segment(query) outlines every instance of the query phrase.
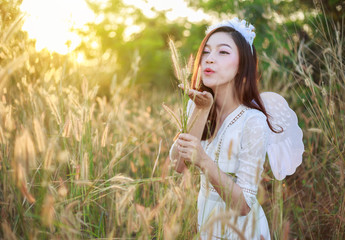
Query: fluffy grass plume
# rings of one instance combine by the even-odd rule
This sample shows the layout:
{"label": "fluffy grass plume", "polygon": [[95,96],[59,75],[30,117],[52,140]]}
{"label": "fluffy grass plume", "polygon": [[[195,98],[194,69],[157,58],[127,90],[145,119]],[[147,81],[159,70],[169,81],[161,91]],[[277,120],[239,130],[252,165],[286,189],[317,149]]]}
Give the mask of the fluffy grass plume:
{"label": "fluffy grass plume", "polygon": [[[188,131],[188,114],[187,109],[189,97],[188,95],[190,87],[189,81],[189,77],[191,72],[190,69],[192,65],[191,63],[187,64],[183,68],[182,66],[179,52],[178,52],[174,42],[172,39],[169,39],[169,46],[171,54],[171,58],[173,63],[174,70],[176,78],[179,80],[179,84],[183,84],[183,87],[181,97],[181,107],[179,110],[179,123],[177,124],[180,128],[179,131],[183,133],[189,132]],[[174,119],[178,119],[177,115],[172,112],[174,111],[168,110],[169,114],[174,116]],[[189,62],[192,62],[190,58]],[[167,110],[167,107],[163,108]]]}

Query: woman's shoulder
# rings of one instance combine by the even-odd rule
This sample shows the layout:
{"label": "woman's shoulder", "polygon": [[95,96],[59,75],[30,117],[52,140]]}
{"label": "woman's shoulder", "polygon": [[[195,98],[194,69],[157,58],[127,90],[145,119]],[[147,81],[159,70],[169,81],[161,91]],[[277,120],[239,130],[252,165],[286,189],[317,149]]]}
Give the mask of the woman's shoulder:
{"label": "woman's shoulder", "polygon": [[251,108],[247,108],[245,119],[245,125],[252,126],[254,125],[252,124],[259,125],[263,125],[268,127],[267,121],[267,118],[265,114],[259,110]]}
{"label": "woman's shoulder", "polygon": [[243,146],[243,144],[250,144],[254,145],[259,142],[266,142],[268,135],[269,131],[269,127],[267,121],[266,115],[262,112],[258,110],[250,108],[247,108],[246,113],[244,117],[244,121],[242,125],[242,131],[241,146]]}
{"label": "woman's shoulder", "polygon": [[250,118],[256,118],[265,119],[266,121],[266,116],[262,111],[252,108],[247,108],[247,109],[246,113],[247,112],[246,116],[247,114],[247,119]]}

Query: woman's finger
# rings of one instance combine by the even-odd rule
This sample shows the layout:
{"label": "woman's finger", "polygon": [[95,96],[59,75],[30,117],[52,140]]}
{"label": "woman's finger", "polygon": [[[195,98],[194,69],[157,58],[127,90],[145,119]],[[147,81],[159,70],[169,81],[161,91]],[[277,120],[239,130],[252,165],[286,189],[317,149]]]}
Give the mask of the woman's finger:
{"label": "woman's finger", "polygon": [[179,139],[187,141],[191,141],[195,139],[195,137],[187,133],[181,133],[178,138]]}
{"label": "woman's finger", "polygon": [[178,149],[185,149],[191,147],[190,144],[186,143],[180,143],[176,145],[180,148]]}
{"label": "woman's finger", "polygon": [[186,139],[191,139],[195,136],[190,135],[192,134],[186,133],[182,133],[178,136],[181,138]]}
{"label": "woman's finger", "polygon": [[184,145],[188,146],[189,144],[192,140],[192,139],[187,138],[189,137],[184,137],[183,136],[179,137],[177,141],[179,143],[177,144]]}
{"label": "woman's finger", "polygon": [[190,151],[190,150],[186,152],[183,152],[179,153],[180,158],[181,158],[187,161],[191,162],[195,162],[195,161],[197,157],[197,155],[195,151]]}
{"label": "woman's finger", "polygon": [[180,149],[186,149],[192,147],[192,143],[191,145],[190,142],[189,142],[178,140],[177,145],[179,148]]}
{"label": "woman's finger", "polygon": [[178,143],[177,148],[177,150],[180,152],[191,152],[196,150],[194,149],[196,149],[194,145],[190,143],[189,143],[185,145],[179,145]]}
{"label": "woman's finger", "polygon": [[213,97],[211,93],[206,91],[204,91],[204,96],[207,100],[208,101],[212,101],[213,103]]}
{"label": "woman's finger", "polygon": [[188,93],[189,98],[194,101],[197,96],[197,95],[194,90],[190,89]]}
{"label": "woman's finger", "polygon": [[188,94],[191,99],[193,99],[193,97],[201,96],[202,94],[202,92],[192,89],[189,89],[189,90]]}
{"label": "woman's finger", "polygon": [[180,158],[184,160],[185,161],[190,161],[190,154],[186,153],[180,153]]}
{"label": "woman's finger", "polygon": [[181,157],[181,154],[188,154],[189,153],[188,149],[182,149],[180,148],[178,149],[178,153]]}
{"label": "woman's finger", "polygon": [[[200,92],[202,91],[198,91],[194,89],[189,89],[188,94],[189,97],[193,100],[197,98],[213,99],[212,98],[212,94],[206,91]],[[183,88],[183,84],[180,84],[179,86],[181,85],[181,88]]]}
{"label": "woman's finger", "polygon": [[212,98],[212,94],[206,91],[202,92],[200,95],[200,99],[201,97],[204,101],[208,101],[212,100],[213,96]]}
{"label": "woman's finger", "polygon": [[202,93],[200,94],[199,95],[195,97],[195,101],[193,102],[197,102],[201,104],[202,105],[210,105],[208,104],[212,103],[212,96],[210,93],[211,97],[207,95],[209,94],[206,93]]}

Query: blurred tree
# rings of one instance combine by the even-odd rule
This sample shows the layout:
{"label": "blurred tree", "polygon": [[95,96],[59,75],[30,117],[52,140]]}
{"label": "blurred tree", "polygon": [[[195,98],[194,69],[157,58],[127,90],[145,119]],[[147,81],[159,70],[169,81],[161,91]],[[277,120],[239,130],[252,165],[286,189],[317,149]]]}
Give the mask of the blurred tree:
{"label": "blurred tree", "polygon": [[279,26],[274,24],[283,25],[293,31],[297,27],[301,27],[302,23],[306,24],[308,20],[312,19],[318,14],[324,14],[327,18],[337,22],[341,21],[345,14],[345,2],[342,0],[329,0],[327,1],[313,0],[249,0],[245,1],[233,0],[187,0],[190,6],[203,9],[207,12],[214,12],[221,18],[228,18],[227,15],[236,15],[247,20],[255,25],[259,41],[257,45],[261,46],[264,42],[260,35],[267,32],[268,29],[274,29]]}
{"label": "blurred tree", "polygon": [[[321,28],[330,30],[334,28],[327,25],[329,23],[343,22],[345,15],[345,1],[341,0],[332,0],[326,1],[312,0],[231,0],[187,0],[190,6],[196,8],[200,8],[207,12],[212,12],[221,19],[227,19],[231,16],[237,16],[248,21],[254,25],[256,29],[256,36],[254,43],[261,59],[267,60],[267,56],[279,64],[287,69],[295,69],[290,59],[293,54],[291,52],[296,51],[298,44],[302,41],[308,42],[312,38],[316,38],[323,39],[319,36],[315,36],[315,32],[323,32],[316,30]],[[268,68],[271,63],[264,61],[259,62],[262,73]],[[281,82],[281,77],[269,77],[274,81]],[[327,41],[335,41],[335,39],[327,39]],[[340,33],[345,33],[339,29]],[[310,58],[315,58],[315,56],[310,56]]]}
{"label": "blurred tree", "polygon": [[[115,63],[107,76],[103,76],[109,81],[115,78],[118,82],[125,81],[133,81],[146,87],[156,86],[157,87],[170,88],[174,78],[170,58],[170,52],[167,43],[169,37],[173,38],[179,45],[185,48],[180,50],[188,56],[184,43],[186,39],[183,34],[188,26],[188,31],[194,31],[192,25],[187,23],[187,19],[181,19],[177,22],[169,22],[166,17],[164,11],[160,12],[153,9],[155,16],[151,18],[144,15],[141,10],[134,6],[126,5],[120,0],[109,0],[100,5],[98,1],[91,0],[86,0],[90,7],[95,13],[99,22],[89,24],[87,30],[80,33],[84,35],[84,41],[77,50],[83,51],[88,58],[93,58],[106,53],[110,54],[115,59]],[[90,49],[93,41],[99,43],[99,47],[97,51]],[[127,31],[136,26],[138,31],[131,34]],[[193,48],[190,40],[187,46]],[[199,41],[202,39],[198,36]]]}
{"label": "blurred tree", "polygon": [[[170,37],[174,39],[183,56],[187,59],[189,54],[196,53],[198,46],[204,35],[204,31],[209,23],[205,21],[197,24],[188,22],[186,18],[173,22],[168,22],[164,12],[151,9],[156,15],[152,17],[148,17],[136,6],[124,4],[122,0],[109,0],[101,2],[97,0],[86,0],[90,7],[97,16],[96,22],[88,24],[88,28],[80,32],[85,38],[77,50],[83,52],[88,59],[99,59],[100,69],[108,66],[107,70],[102,71],[94,78],[101,79],[105,88],[113,81],[129,84],[135,82],[147,87],[155,86],[165,88],[170,87],[174,78],[170,58],[170,54],[166,40]],[[289,53],[288,49],[294,48],[297,42],[312,37],[309,32],[315,22],[311,21],[319,13],[312,0],[303,1],[299,0],[284,1],[270,0],[241,1],[235,0],[187,0],[192,7],[201,8],[206,12],[213,12],[221,19],[235,14],[241,18],[245,18],[255,26],[257,35],[255,45],[260,55],[267,55],[275,59],[280,63],[288,63]],[[336,20],[344,16],[344,1],[323,1],[323,8],[329,18]],[[262,71],[268,67],[268,63],[260,62]],[[134,28],[135,32],[129,33]]]}

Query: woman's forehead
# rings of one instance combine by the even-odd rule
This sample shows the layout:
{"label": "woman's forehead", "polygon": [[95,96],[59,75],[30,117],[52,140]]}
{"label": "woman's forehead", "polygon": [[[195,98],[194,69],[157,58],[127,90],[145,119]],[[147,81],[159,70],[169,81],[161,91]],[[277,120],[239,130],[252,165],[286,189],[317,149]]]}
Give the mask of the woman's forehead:
{"label": "woman's forehead", "polygon": [[208,40],[205,46],[212,47],[224,46],[228,46],[231,48],[233,48],[235,45],[235,43],[230,34],[226,32],[217,32],[213,34],[212,34]]}

